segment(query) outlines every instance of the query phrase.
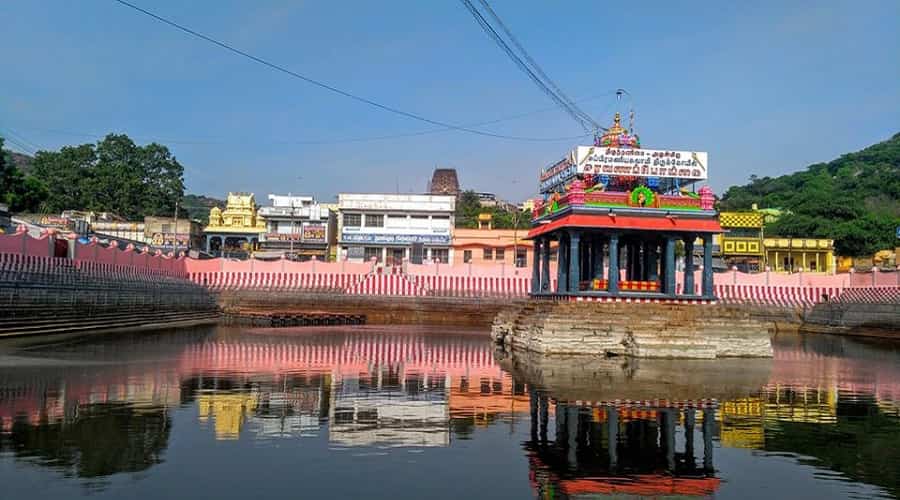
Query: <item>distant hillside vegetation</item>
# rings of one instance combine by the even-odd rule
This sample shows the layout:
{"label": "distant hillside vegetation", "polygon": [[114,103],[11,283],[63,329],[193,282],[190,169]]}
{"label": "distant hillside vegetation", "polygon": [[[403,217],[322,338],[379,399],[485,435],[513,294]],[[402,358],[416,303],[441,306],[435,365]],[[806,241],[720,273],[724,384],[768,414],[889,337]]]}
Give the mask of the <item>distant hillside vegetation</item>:
{"label": "distant hillside vegetation", "polygon": [[224,209],[226,204],[225,200],[209,197],[202,195],[186,194],[182,201],[182,208],[187,213],[189,218],[201,221],[204,225],[208,224],[209,212],[211,208],[216,207]]}
{"label": "distant hillside vegetation", "polygon": [[32,161],[33,161],[33,157],[26,154],[10,151],[6,151],[11,159],[12,163],[17,168],[24,174],[29,174]]}
{"label": "distant hillside vegetation", "polygon": [[773,178],[751,176],[749,184],[731,187],[723,196],[719,204],[720,210],[749,210],[754,202],[761,208],[780,208],[790,212],[766,227],[766,235],[793,237],[803,236],[834,239],[837,253],[848,256],[868,256],[879,250],[893,248],[900,244],[895,235],[896,226],[900,226],[900,132],[888,140],[875,144],[857,152],[846,154],[830,162],[811,165],[802,171]]}

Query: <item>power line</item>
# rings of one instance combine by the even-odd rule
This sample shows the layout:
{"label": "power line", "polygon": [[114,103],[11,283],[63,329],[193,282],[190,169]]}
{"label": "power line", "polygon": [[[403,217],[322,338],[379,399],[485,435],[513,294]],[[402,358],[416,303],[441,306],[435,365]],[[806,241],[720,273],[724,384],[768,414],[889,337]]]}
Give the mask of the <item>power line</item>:
{"label": "power line", "polygon": [[[278,140],[256,141],[262,144],[285,144],[318,145],[338,144],[375,141],[417,136],[445,132],[451,130],[446,128],[440,128],[388,135],[326,140]],[[228,139],[180,139],[134,135],[133,137],[166,144],[187,145],[222,144],[234,141]],[[525,117],[557,109],[557,106],[552,106],[490,120],[466,124],[465,127],[474,127],[493,124]],[[25,129],[46,133],[96,139],[105,137],[109,133],[98,133],[47,128],[27,127]],[[615,95],[617,91],[610,91],[605,93],[583,98],[576,102],[585,102]],[[562,141],[579,139],[589,137],[590,133],[576,136],[562,137],[557,139]],[[614,105],[616,101],[612,101],[607,109]],[[254,142],[245,138],[244,142]]]}
{"label": "power line", "polygon": [[22,151],[32,156],[36,154],[36,150],[32,147],[28,146],[19,140],[12,136],[9,132],[3,133],[0,129],[0,135],[2,135],[5,141],[15,146]]}
{"label": "power line", "polygon": [[559,141],[563,138],[542,138],[511,136],[482,131],[428,118],[418,114],[406,111],[371,100],[303,75],[272,62],[244,51],[226,43],[206,35],[140,7],[125,0],[114,0],[114,1],[192,36],[203,40],[274,70],[280,72],[331,92],[394,114],[445,128],[483,136],[509,140],[532,142]]}
{"label": "power line", "polygon": [[604,130],[606,129],[595,121],[587,113],[580,109],[544,71],[530,55],[506,25],[499,17],[486,0],[478,0],[483,7],[504,32],[510,40],[524,57],[534,70],[556,93],[562,100],[580,116],[591,124],[595,130]]}
{"label": "power line", "polygon": [[474,6],[469,0],[461,0],[462,4],[472,15],[481,28],[533,82],[537,85],[540,90],[557,103],[558,106],[566,112],[588,133],[590,130],[583,120],[575,111],[568,107],[564,101],[537,76],[531,69],[509,46]]}
{"label": "power line", "polygon": [[5,127],[1,130],[5,130],[6,139],[17,146],[21,148],[31,155],[34,155],[36,151],[43,149],[40,145],[28,140],[20,134],[17,133],[8,127]]}
{"label": "power line", "polygon": [[587,132],[595,132],[606,129],[601,126],[586,113],[575,105],[573,101],[546,74],[528,53],[485,0],[479,0],[489,14],[501,27],[513,43],[527,60],[530,65],[525,62],[507,43],[469,0],[461,0],[461,2],[471,14],[483,30],[534,83],[576,121]]}

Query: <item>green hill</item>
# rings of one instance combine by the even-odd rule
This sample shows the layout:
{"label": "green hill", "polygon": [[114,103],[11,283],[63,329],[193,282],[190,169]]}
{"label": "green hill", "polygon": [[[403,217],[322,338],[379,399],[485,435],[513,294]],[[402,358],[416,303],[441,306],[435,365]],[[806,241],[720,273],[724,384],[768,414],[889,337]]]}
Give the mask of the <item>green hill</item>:
{"label": "green hill", "polygon": [[846,154],[830,162],[811,165],[802,171],[773,178],[751,176],[749,184],[729,188],[719,202],[719,210],[749,210],[755,203],[760,208],[779,208],[789,212],[765,228],[767,235],[779,236],[833,238],[838,254],[849,256],[868,256],[879,250],[893,248],[900,242],[895,235],[896,227],[900,226],[900,132],[888,140],[875,144],[857,152]]}
{"label": "green hill", "polygon": [[204,225],[208,224],[209,212],[211,208],[216,207],[224,209],[226,204],[225,200],[209,197],[202,195],[186,194],[181,203],[181,207],[183,211],[187,212],[187,216],[192,219],[201,221]]}

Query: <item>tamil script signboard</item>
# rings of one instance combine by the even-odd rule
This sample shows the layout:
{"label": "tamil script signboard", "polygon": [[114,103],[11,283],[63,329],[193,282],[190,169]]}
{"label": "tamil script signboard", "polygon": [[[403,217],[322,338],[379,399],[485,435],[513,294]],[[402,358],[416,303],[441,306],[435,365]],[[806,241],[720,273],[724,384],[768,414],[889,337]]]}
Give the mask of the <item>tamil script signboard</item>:
{"label": "tamil script signboard", "polygon": [[420,243],[428,245],[450,245],[450,238],[449,234],[381,234],[348,232],[344,231],[342,235],[342,243],[365,243],[388,244],[397,244],[410,245],[416,243]]}
{"label": "tamil script signboard", "polygon": [[647,177],[660,177],[693,180],[708,179],[708,153],[704,152],[616,148],[593,146],[579,146],[573,153],[571,160],[575,165],[578,174],[599,175],[613,175]]}
{"label": "tamil script signboard", "polygon": [[326,227],[324,224],[303,222],[302,227],[302,240],[307,243],[326,243]]}

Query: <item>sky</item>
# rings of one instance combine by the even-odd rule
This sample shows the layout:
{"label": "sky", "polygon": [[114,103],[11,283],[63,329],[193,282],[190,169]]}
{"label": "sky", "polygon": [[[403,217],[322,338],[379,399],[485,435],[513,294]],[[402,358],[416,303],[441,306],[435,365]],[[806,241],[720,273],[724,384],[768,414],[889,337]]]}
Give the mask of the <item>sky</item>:
{"label": "sky", "polygon": [[[167,146],[185,167],[186,192],[222,197],[229,191],[251,191],[262,202],[268,193],[310,194],[329,202],[340,192],[424,192],[435,166],[457,168],[462,188],[493,192],[513,202],[536,196],[539,170],[590,139],[577,139],[583,130],[531,82],[484,33],[461,3],[453,0],[375,2],[361,1],[231,1],[129,0],[139,6],[295,72],[371,100],[443,123],[466,125],[502,120],[475,128],[491,133],[549,140],[523,141],[485,137],[419,122],[337,95],[187,35],[111,0],[1,0],[0,132],[11,149],[27,152],[95,141],[110,132],[126,133],[141,144],[155,141]],[[548,75],[602,125],[611,123],[613,112],[635,110],[635,126],[645,148],[709,151],[710,185],[718,193],[755,175],[775,177],[887,139],[900,130],[900,2],[895,0],[722,2],[718,1],[634,2],[491,0],[492,7]],[[632,97],[616,100],[616,88],[625,88]]]}

